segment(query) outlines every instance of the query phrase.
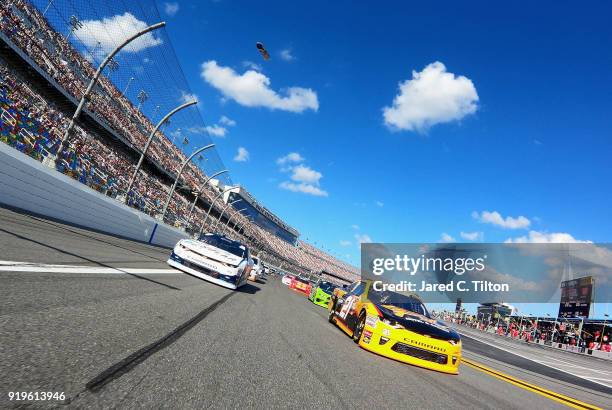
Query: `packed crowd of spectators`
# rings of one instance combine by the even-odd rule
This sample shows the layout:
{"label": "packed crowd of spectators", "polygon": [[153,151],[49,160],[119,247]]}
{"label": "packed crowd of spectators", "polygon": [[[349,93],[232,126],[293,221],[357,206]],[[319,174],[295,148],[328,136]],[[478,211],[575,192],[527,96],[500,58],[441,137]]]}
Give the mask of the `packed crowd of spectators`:
{"label": "packed crowd of spectators", "polygon": [[[96,70],[88,59],[81,55],[66,39],[63,35],[55,31],[33,5],[23,0],[14,0],[3,3],[0,12],[0,29],[13,43],[26,52],[30,58],[66,91],[77,100],[81,98],[89,82]],[[85,107],[136,149],[142,148],[154,126],[151,122],[108,78],[102,76],[90,96],[90,103]],[[149,150],[148,155],[166,169],[174,172],[176,168],[185,158],[185,154],[173,144],[162,132],[158,132],[154,141]],[[191,183],[203,182],[203,175],[196,166],[190,164],[183,177]]]}
{"label": "packed crowd of spectators", "polygon": [[[0,140],[40,161],[57,156],[61,159],[58,170],[104,194],[116,198],[126,195],[128,204],[152,216],[159,215],[170,189],[168,180],[142,169],[131,191],[126,192],[129,179],[135,170],[135,164],[128,152],[141,150],[154,127],[150,120],[103,75],[91,95],[86,109],[99,121],[108,126],[123,143],[119,144],[107,136],[76,126],[67,148],[62,152],[58,152],[61,138],[68,126],[69,117],[37,91],[35,86],[12,69],[10,62],[0,59]],[[217,194],[214,188],[204,185],[207,176],[193,163],[189,163],[182,175],[181,187],[173,196],[168,208],[168,220],[177,226],[197,231],[197,226],[207,230],[214,228],[264,251],[276,266],[286,266],[298,273],[327,271],[353,281],[358,275],[357,269],[302,241],[294,246],[254,224],[230,206],[224,214],[234,222],[227,227],[223,224],[214,225],[214,218],[206,218],[209,204]],[[23,0],[10,0],[0,5],[0,32],[15,46],[25,52],[30,59],[76,101],[80,99],[95,69],[87,58],[83,57],[62,34],[56,32],[33,5]],[[163,132],[158,131],[147,155],[160,169],[172,174],[177,172],[178,165],[186,159],[185,155]],[[191,213],[190,192],[198,192],[201,200]],[[219,203],[215,210],[219,213],[225,205]]]}
{"label": "packed crowd of spectators", "polygon": [[539,343],[553,345],[564,345],[571,349],[576,348],[584,353],[587,349],[608,352],[612,351],[611,339],[612,333],[612,326],[605,322],[573,319],[572,321],[561,318],[556,319],[548,317],[544,318],[512,316],[496,319],[480,315],[457,315],[453,312],[443,311],[436,313],[436,316],[446,321],[463,325],[485,332],[492,333],[517,340],[522,340],[529,343]]}

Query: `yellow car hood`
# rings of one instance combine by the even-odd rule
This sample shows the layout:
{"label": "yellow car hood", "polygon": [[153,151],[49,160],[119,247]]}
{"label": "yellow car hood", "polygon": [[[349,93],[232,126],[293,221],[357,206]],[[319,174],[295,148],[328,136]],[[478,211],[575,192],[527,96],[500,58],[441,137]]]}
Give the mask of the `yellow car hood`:
{"label": "yellow car hood", "polygon": [[384,316],[397,322],[402,325],[406,329],[416,333],[426,335],[437,339],[459,341],[461,337],[454,330],[435,320],[422,315],[394,305],[375,305]]}

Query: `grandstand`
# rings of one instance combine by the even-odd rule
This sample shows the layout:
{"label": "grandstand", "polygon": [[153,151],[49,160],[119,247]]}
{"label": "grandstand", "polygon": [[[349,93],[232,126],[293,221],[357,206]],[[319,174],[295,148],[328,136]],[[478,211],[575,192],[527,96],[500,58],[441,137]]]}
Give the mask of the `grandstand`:
{"label": "grandstand", "polygon": [[[107,50],[104,40],[108,36],[126,38],[125,32],[101,33],[90,32],[93,20],[109,16],[132,16],[136,21],[151,24],[161,20],[154,2],[136,1],[126,11],[124,2],[105,2],[104,6],[88,1],[35,1],[13,0],[0,5],[0,141],[50,166],[55,166],[53,158],[59,157],[57,170],[109,197],[125,200],[128,205],[152,216],[160,214],[181,162],[195,149],[212,142],[197,108],[184,110],[158,131],[132,189],[126,193],[129,178],[133,173],[147,138],[162,115],[172,109],[191,93],[166,32],[162,30],[149,39],[150,47],[118,54],[117,63],[106,69],[93,91],[66,148],[59,153],[60,142],[76,106],[97,66]],[[252,212],[243,214],[230,207],[224,213],[236,223],[229,228],[221,223],[216,230],[243,241],[265,255],[264,259],[279,267],[301,273],[317,273],[348,281],[357,278],[357,269],[298,239],[299,233],[262,205],[241,186],[238,195],[250,204]],[[188,232],[196,232],[201,225],[210,230],[226,204],[218,200],[211,209],[212,219],[205,219],[217,191],[214,185],[208,185],[200,192],[207,175],[224,168],[218,153],[213,150],[191,162],[181,176],[177,191],[172,197],[165,221]],[[196,199],[193,192],[198,192],[197,204],[190,220],[190,205]],[[227,173],[220,185],[233,185]]]}
{"label": "grandstand", "polygon": [[243,214],[252,219],[254,223],[263,229],[285,241],[292,245],[296,246],[299,233],[297,230],[284,222],[267,208],[261,204],[243,187],[237,186],[235,191],[229,191],[224,199],[226,203],[232,202],[240,200],[232,205],[236,210],[244,209]]}

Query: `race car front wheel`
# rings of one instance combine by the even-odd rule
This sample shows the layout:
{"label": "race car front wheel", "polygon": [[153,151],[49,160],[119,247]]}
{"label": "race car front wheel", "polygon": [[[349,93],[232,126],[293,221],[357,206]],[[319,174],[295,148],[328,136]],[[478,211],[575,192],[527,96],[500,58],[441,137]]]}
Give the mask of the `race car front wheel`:
{"label": "race car front wheel", "polygon": [[359,341],[363,332],[363,330],[365,326],[365,315],[363,312],[359,317],[359,319],[354,331],[353,336],[353,340],[355,343],[359,343]]}
{"label": "race car front wheel", "polygon": [[332,308],[330,310],[328,317],[328,321],[333,324],[335,322],[334,319],[335,304],[336,303],[332,304]]}

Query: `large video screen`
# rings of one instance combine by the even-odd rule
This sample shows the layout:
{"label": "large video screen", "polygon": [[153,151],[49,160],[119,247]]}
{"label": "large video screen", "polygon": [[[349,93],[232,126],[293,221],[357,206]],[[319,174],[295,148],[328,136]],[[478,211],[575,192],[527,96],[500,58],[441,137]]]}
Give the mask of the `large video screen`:
{"label": "large video screen", "polygon": [[575,317],[581,317],[588,318],[593,294],[593,279],[590,275],[582,278],[561,282],[561,298],[558,316],[566,318]]}

